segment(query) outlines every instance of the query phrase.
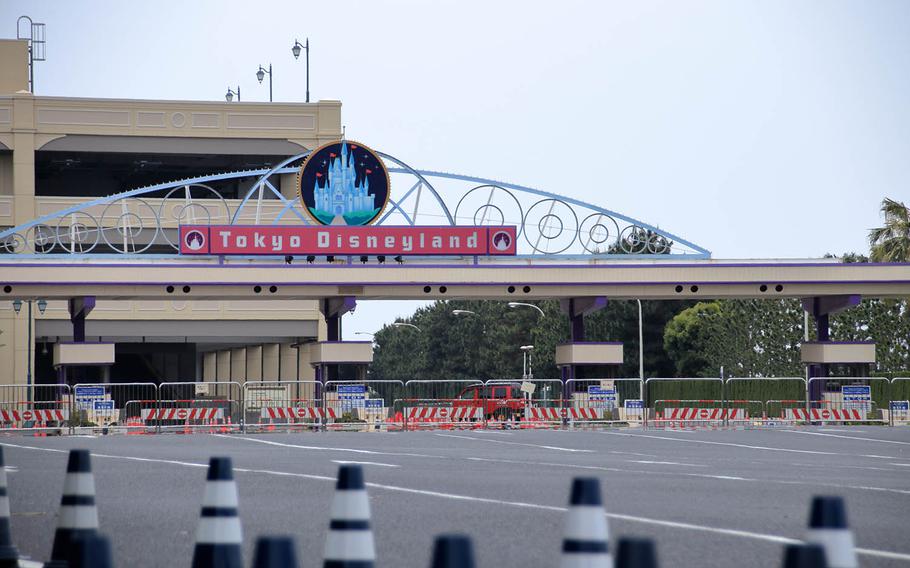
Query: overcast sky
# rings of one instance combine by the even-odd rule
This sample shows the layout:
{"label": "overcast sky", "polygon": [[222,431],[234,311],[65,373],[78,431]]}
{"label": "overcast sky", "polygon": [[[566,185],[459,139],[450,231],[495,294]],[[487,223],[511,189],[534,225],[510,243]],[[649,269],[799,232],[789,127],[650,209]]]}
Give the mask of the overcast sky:
{"label": "overcast sky", "polygon": [[[881,198],[910,199],[910,1],[709,1],[545,2],[403,1],[337,2],[159,1],[155,2],[4,0],[0,4],[0,37],[15,37],[15,19],[24,13],[47,25],[47,61],[35,66],[38,95],[163,99],[222,100],[227,87],[240,86],[244,100],[268,100],[268,88],[255,80],[257,65],[273,63],[275,101],[304,101],[304,64],[289,52],[295,39],[311,41],[311,99],[340,99],[348,136],[403,159],[412,166],[504,180],[579,198],[657,225],[706,248],[717,258],[818,257],[828,252],[867,251],[866,232],[878,223]],[[375,318],[353,324],[372,332],[380,325]]]}

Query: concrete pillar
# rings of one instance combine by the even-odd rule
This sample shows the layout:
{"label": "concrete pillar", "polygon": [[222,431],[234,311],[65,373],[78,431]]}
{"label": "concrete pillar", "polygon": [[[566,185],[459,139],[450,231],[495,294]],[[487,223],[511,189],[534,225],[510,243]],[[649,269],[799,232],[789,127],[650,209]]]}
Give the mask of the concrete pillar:
{"label": "concrete pillar", "polygon": [[263,374],[263,346],[259,345],[255,346],[248,346],[246,349],[246,380],[258,382],[262,380]]}
{"label": "concrete pillar", "polygon": [[243,384],[246,380],[246,348],[235,348],[230,350],[230,376],[231,376],[230,380]]}
{"label": "concrete pillar", "polygon": [[203,369],[202,380],[206,382],[213,382],[217,380],[217,352],[211,351],[203,354]]}
{"label": "concrete pillar", "polygon": [[280,354],[279,344],[266,344],[262,346],[262,364],[263,368],[262,381],[275,381],[279,380]]}
{"label": "concrete pillar", "polygon": [[30,95],[16,95],[14,99],[13,112],[13,185],[14,205],[13,218],[16,225],[33,220],[35,216],[35,121],[34,98]]}
{"label": "concrete pillar", "polygon": [[280,186],[279,190],[284,197],[291,200],[296,199],[297,195],[297,173],[292,173],[290,174],[280,174]]}
{"label": "concrete pillar", "polygon": [[221,350],[216,353],[217,358],[216,363],[217,372],[216,373],[216,378],[218,382],[222,382],[229,381],[231,377],[231,352],[228,350]]}
{"label": "concrete pillar", "polygon": [[291,343],[284,343],[279,345],[279,380],[284,381],[297,381],[297,349],[291,347]]}

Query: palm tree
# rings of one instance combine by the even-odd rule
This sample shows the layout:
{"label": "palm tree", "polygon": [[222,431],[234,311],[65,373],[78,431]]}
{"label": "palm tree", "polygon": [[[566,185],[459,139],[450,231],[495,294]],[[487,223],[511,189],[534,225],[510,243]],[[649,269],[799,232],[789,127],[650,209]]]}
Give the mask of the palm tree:
{"label": "palm tree", "polygon": [[871,229],[869,235],[871,250],[870,259],[875,262],[910,262],[910,209],[903,203],[885,197],[882,203],[881,210],[885,220],[883,227]]}

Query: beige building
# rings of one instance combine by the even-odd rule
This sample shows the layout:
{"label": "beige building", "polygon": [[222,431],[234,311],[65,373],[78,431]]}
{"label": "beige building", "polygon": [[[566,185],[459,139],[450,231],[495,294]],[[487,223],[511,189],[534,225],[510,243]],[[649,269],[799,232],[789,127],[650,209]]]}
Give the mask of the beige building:
{"label": "beige building", "polygon": [[[0,40],[0,231],[101,196],[203,174],[270,167],[289,157],[341,136],[341,102],[291,103],[208,102],[101,99],[35,96],[28,91],[28,53],[26,40]],[[99,299],[86,324],[86,341],[116,341],[116,362],[112,367],[81,370],[85,381],[270,380],[312,379],[309,350],[294,347],[317,339],[325,328],[316,300],[278,300],[267,302],[204,300],[119,301]],[[73,331],[66,302],[51,299],[42,314],[34,298],[31,357],[32,383],[49,383],[57,380],[52,363],[55,343],[72,340]],[[29,364],[27,301],[16,314],[11,302],[0,300],[0,383],[26,383]],[[222,195],[229,210],[235,211],[250,182],[231,180],[212,187]],[[282,176],[281,193],[294,196],[293,175]],[[144,200],[157,208],[156,198]]]}

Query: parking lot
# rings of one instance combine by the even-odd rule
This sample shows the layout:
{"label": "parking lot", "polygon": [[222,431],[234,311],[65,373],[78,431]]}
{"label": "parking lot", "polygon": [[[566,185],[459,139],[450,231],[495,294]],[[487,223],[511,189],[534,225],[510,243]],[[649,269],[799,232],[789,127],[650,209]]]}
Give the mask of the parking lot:
{"label": "parking lot", "polygon": [[804,537],[810,497],[816,494],[844,495],[863,567],[910,566],[906,524],[910,514],[910,428],[871,427],[673,431],[632,429],[504,431],[350,432],[134,436],[4,437],[11,498],[13,539],[21,552],[39,561],[48,559],[69,448],[92,450],[101,530],[112,538],[116,563],[121,566],[189,566],[209,455],[228,455],[234,459],[247,562],[256,536],[263,534],[292,534],[296,539],[301,566],[321,563],[335,473],[340,463],[363,463],[369,487],[379,566],[427,566],[433,536],[447,531],[471,534],[480,566],[551,566],[557,563],[571,477],[594,476],[601,480],[613,540],[621,534],[655,538],[661,566],[779,566],[783,543]]}

